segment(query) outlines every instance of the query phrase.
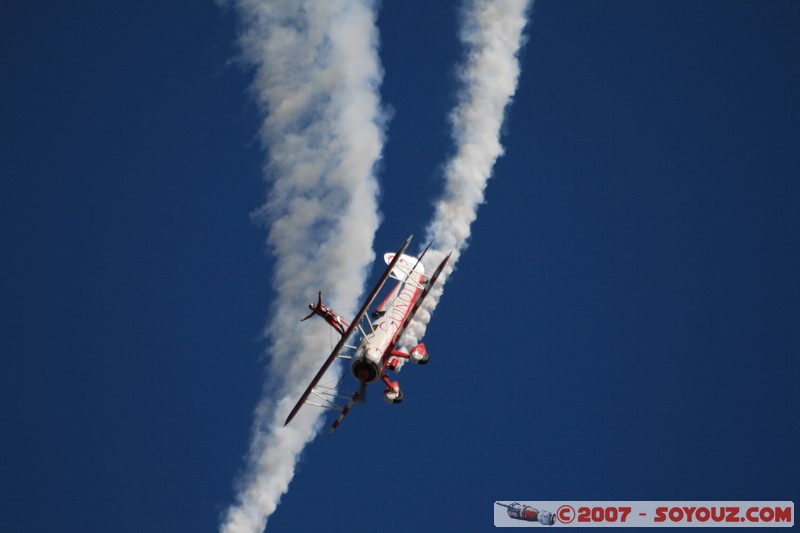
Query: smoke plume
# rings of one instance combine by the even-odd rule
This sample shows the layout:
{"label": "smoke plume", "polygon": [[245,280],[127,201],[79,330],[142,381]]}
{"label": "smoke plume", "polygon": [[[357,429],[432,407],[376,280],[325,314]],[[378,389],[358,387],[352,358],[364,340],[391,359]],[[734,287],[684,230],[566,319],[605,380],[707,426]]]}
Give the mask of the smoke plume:
{"label": "smoke plume", "polygon": [[529,0],[467,0],[462,13],[460,38],[465,48],[465,59],[459,70],[460,88],[457,104],[450,117],[456,153],[445,165],[445,185],[442,197],[436,204],[434,217],[427,229],[427,240],[434,243],[428,254],[427,265],[437,265],[451,250],[453,254],[441,277],[404,335],[400,345],[407,346],[415,345],[423,336],[431,315],[441,296],[444,284],[467,245],[471,224],[476,219],[478,207],[484,200],[484,192],[496,160],[504,152],[500,142],[500,135],[506,109],[515,93],[520,72],[518,54],[524,38],[523,33],[530,4]]}
{"label": "smoke plume", "polygon": [[273,285],[276,296],[265,332],[270,340],[268,374],[263,397],[255,411],[246,468],[238,479],[236,503],[227,510],[219,530],[226,533],[260,532],[289,486],[300,451],[317,435],[322,410],[304,408],[287,428],[282,426],[287,415],[330,350],[329,333],[323,328],[301,327],[299,320],[307,303],[316,300],[316,291],[323,288],[326,303],[339,308],[357,307],[367,266],[375,259],[372,244],[379,221],[377,206],[378,187],[373,170],[380,157],[384,130],[378,90],[383,77],[377,54],[378,38],[373,0],[231,0],[239,15],[241,57],[254,68],[253,96],[264,116],[260,135],[269,159],[264,171],[270,185],[266,201],[255,215],[269,226],[268,247],[275,259]]}

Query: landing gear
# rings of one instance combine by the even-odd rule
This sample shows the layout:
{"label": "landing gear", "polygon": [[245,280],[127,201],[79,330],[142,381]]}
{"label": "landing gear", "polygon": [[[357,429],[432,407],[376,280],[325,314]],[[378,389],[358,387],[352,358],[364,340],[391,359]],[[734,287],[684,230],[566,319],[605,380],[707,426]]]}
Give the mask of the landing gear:
{"label": "landing gear", "polygon": [[389,370],[394,371],[398,364],[398,358],[402,359],[409,360],[416,364],[421,365],[427,364],[429,360],[429,356],[424,343],[420,343],[411,349],[410,353],[406,353],[396,349],[391,350],[393,357],[390,359],[387,366]]}
{"label": "landing gear", "polygon": [[425,365],[429,360],[429,356],[426,349],[424,343],[420,343],[412,349],[409,355],[411,361],[419,365]]}
{"label": "landing gear", "polygon": [[402,391],[400,390],[399,383],[395,381],[394,382],[390,381],[387,375],[383,373],[382,379],[386,385],[384,392],[384,398],[386,402],[392,404],[396,404],[402,402],[404,396]]}

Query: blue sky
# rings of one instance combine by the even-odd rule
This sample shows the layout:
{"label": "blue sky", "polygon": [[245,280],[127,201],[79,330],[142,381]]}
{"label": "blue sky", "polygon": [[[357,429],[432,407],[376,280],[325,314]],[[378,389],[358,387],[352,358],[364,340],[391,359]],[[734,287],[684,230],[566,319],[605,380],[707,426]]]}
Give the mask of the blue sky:
{"label": "blue sky", "polygon": [[[800,8],[793,2],[537,2],[534,6],[518,89],[504,128],[505,156],[498,161],[470,241],[425,337],[432,363],[401,372],[406,401],[396,408],[374,398],[351,414],[334,437],[319,436],[305,451],[289,491],[267,526],[274,531],[393,529],[489,530],[495,500],[798,500],[798,421],[800,147]],[[271,261],[264,248],[265,231],[248,217],[264,200],[258,111],[246,94],[251,74],[235,65],[235,16],[209,3],[27,2],[8,6],[2,16],[0,146],[3,321],[0,384],[0,528],[4,531],[214,531],[233,496],[264,374],[262,327],[269,318]],[[380,172],[382,224],[376,235],[375,251],[394,250],[409,232],[421,238],[441,185],[441,166],[453,150],[446,115],[455,102],[454,66],[460,58],[455,2],[385,2],[379,13],[384,104],[393,108]]]}

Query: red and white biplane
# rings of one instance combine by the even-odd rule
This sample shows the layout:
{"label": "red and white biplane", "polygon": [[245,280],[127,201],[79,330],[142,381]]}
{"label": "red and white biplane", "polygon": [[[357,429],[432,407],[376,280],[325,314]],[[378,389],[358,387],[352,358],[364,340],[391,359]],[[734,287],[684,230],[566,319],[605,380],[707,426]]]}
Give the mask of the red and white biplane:
{"label": "red and white biplane", "polygon": [[[429,247],[417,258],[403,254],[413,238],[409,236],[397,252],[384,254],[384,259],[388,266],[352,321],[348,323],[338,314],[323,305],[321,293],[316,304],[310,304],[311,313],[301,320],[306,320],[316,315],[320,316],[341,336],[335,347],[288,416],[285,426],[291,421],[304,404],[337,410],[341,413],[334,422],[329,433],[333,433],[358,399],[364,396],[366,385],[380,380],[385,384],[384,399],[390,403],[399,403],[404,398],[398,382],[390,380],[387,371],[398,371],[404,362],[409,359],[416,364],[428,363],[428,354],[423,343],[418,344],[407,353],[400,351],[397,347],[398,342],[449,260],[449,254],[430,275],[425,269],[422,260]],[[337,358],[350,359],[351,374],[362,384],[351,397],[338,395],[336,388],[326,387],[319,384],[329,367]],[[390,277],[399,282],[369,317],[368,310],[385,283]],[[348,400],[343,406],[337,404],[335,400]]]}

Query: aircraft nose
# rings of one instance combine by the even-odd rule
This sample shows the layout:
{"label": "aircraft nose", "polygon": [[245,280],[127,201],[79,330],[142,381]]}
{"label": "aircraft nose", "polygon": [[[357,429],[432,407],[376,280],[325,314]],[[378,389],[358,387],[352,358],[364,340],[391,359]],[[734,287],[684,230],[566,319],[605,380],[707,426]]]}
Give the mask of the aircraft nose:
{"label": "aircraft nose", "polygon": [[376,365],[370,361],[362,360],[355,361],[352,367],[352,374],[360,381],[364,383],[370,383],[376,380],[378,376],[378,369]]}

